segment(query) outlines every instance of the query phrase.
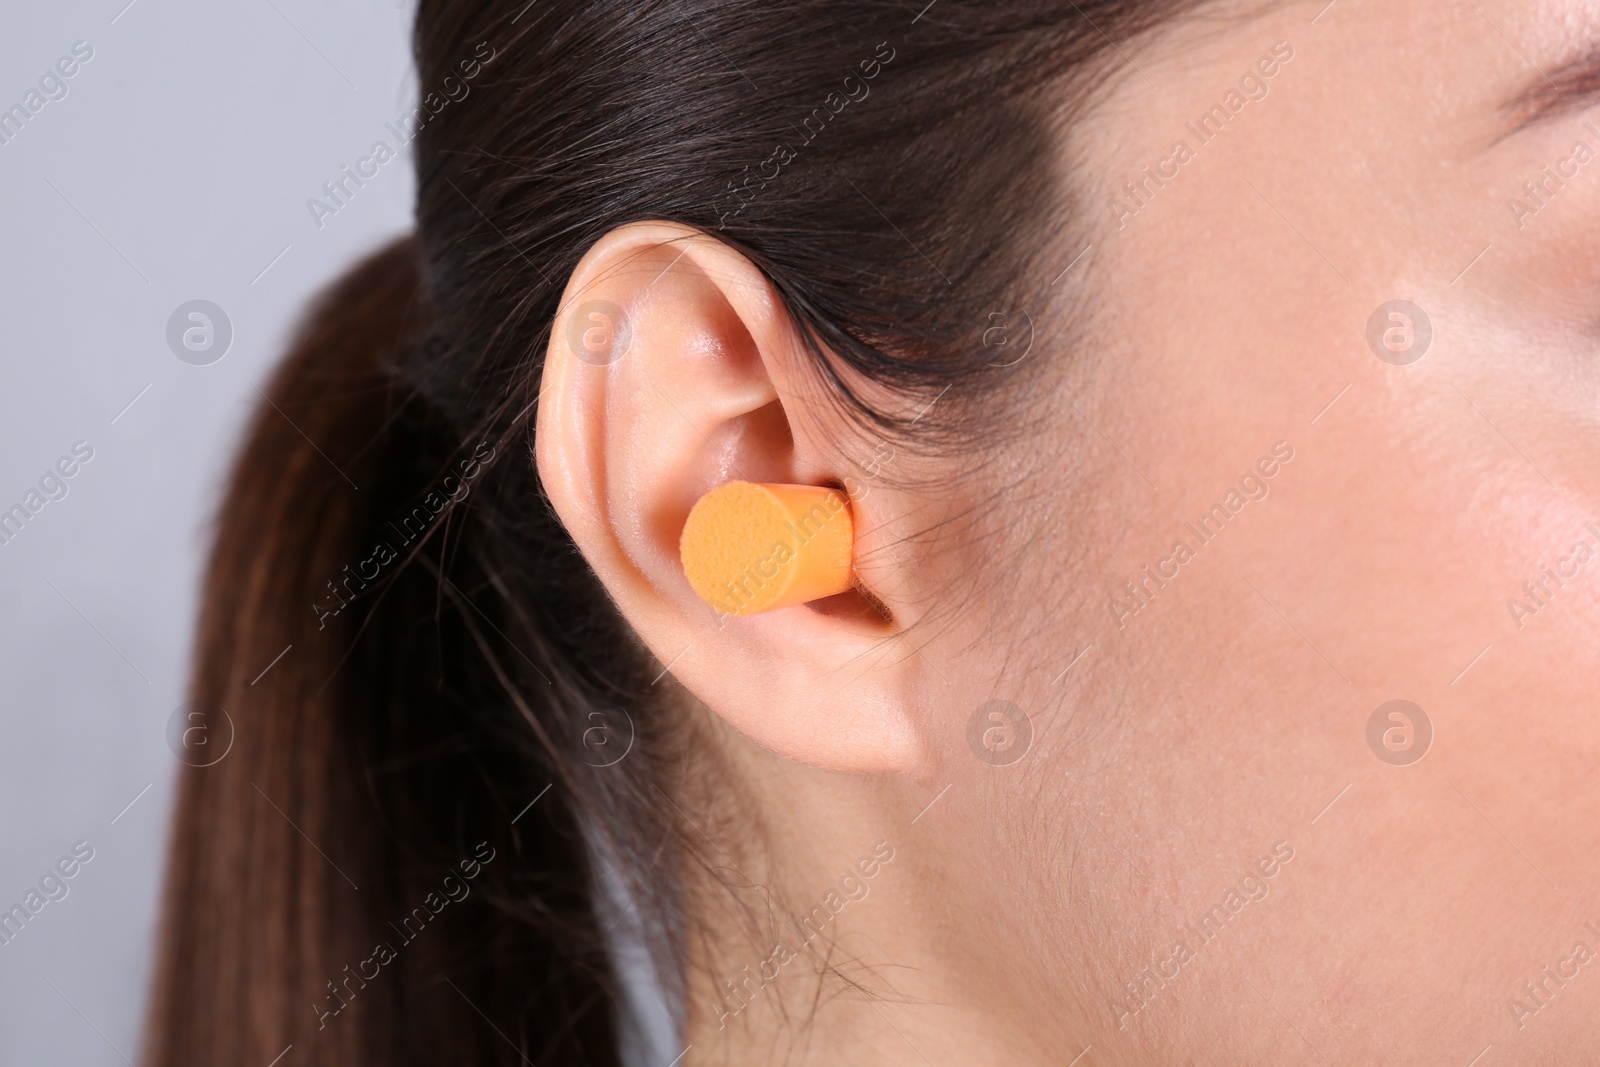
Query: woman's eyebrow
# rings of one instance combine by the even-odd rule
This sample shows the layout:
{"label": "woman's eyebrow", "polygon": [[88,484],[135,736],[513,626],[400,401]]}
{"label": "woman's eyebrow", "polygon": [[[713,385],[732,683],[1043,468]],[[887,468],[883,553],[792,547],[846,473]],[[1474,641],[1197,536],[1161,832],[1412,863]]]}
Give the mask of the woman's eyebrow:
{"label": "woman's eyebrow", "polygon": [[1535,125],[1590,106],[1600,100],[1600,43],[1591,43],[1581,53],[1550,72],[1540,70],[1502,109],[1512,124],[1496,141],[1501,140]]}

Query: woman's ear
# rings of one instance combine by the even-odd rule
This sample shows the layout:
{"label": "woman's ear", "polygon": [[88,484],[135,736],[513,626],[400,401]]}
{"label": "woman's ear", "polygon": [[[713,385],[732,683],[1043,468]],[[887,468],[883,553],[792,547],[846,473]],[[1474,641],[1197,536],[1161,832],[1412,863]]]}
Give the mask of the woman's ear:
{"label": "woman's ear", "polygon": [[855,469],[844,457],[845,419],[818,389],[802,339],[771,283],[746,257],[704,233],[666,223],[635,223],[610,232],[587,253],[568,282],[547,351],[536,435],[538,474],[559,517],[625,617],[658,659],[702,702],[753,742],[786,757],[831,769],[922,774],[926,760],[928,695],[937,688],[919,657],[900,647],[897,637],[909,620],[897,608],[896,552],[860,552],[861,544],[881,544],[893,494],[877,490],[854,504],[859,592],[746,617],[720,615],[693,593],[679,560],[678,541],[689,511],[702,494],[729,480],[851,486]]}

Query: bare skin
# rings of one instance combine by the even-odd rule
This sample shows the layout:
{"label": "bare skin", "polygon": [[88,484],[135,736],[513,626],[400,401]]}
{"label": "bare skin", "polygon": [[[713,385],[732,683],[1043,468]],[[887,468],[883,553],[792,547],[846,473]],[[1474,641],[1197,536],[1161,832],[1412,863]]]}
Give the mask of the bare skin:
{"label": "bare skin", "polygon": [[[634,332],[626,357],[602,368],[575,359],[557,330],[547,366],[537,459],[557,510],[635,628],[680,685],[726,779],[681,797],[726,877],[762,918],[752,933],[714,889],[698,902],[684,1063],[969,1064],[1592,1063],[1600,1002],[1600,721],[1594,717],[1600,622],[1600,116],[1568,67],[1600,42],[1600,7],[1578,0],[1397,3],[1337,0],[1171,27],[1139,46],[1062,150],[1076,164],[1092,231],[1060,285],[1087,289],[1101,324],[1089,351],[1051,349],[1048,311],[1031,358],[1053,362],[1038,434],[936,491],[918,485],[955,465],[908,449],[886,456],[815,394],[790,323],[758,271],[713,240],[661,224],[632,225],[599,243],[572,278],[566,306],[601,297],[625,309]],[[858,486],[859,573],[894,621],[798,607],[720,623],[689,590],[673,555],[677,532],[697,495],[728,477]],[[1216,104],[1228,121],[1204,140],[1189,128]],[[1028,726],[987,717],[997,699],[1023,709]]]}

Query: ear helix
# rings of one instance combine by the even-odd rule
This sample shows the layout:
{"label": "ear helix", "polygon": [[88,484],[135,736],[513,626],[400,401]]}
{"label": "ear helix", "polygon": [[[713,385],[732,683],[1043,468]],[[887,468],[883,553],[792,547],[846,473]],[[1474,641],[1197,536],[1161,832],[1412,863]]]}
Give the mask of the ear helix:
{"label": "ear helix", "polygon": [[734,481],[707,492],[692,508],[679,541],[683,568],[695,592],[715,610],[724,615],[749,615],[836,595],[852,588],[854,526],[849,501],[842,492],[824,487]]}

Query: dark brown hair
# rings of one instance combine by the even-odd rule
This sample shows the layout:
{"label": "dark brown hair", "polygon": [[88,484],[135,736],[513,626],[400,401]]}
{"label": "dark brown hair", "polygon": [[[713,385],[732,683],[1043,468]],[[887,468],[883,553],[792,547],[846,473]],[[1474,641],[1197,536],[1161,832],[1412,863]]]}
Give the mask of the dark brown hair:
{"label": "dark brown hair", "polygon": [[[712,234],[748,256],[774,284],[843,405],[880,434],[901,434],[931,397],[951,394],[915,427],[920,448],[991,437],[1042,358],[998,370],[981,340],[993,314],[1028,307],[1041,320],[1050,283],[1085,224],[1061,169],[1063,121],[1125,61],[1110,48],[1172,16],[1182,0],[859,0],[421,1],[414,38],[426,119],[415,140],[418,232],[366,260],[319,298],[266,391],[234,468],[207,575],[192,698],[225,709],[237,735],[226,759],[183,772],[145,1061],[153,1065],[268,1064],[292,1045],[286,1064],[617,1064],[621,998],[596,887],[602,850],[648,908],[640,935],[655,953],[666,990],[682,993],[687,873],[696,863],[680,817],[709,772],[653,682],[658,673],[545,503],[530,456],[538,379],[565,281],[584,252],[608,230],[635,220],[670,219]],[[596,767],[599,722],[633,736],[625,761]],[[869,407],[859,382],[889,387],[905,407]],[[435,86],[452,101],[432,115]]]}

